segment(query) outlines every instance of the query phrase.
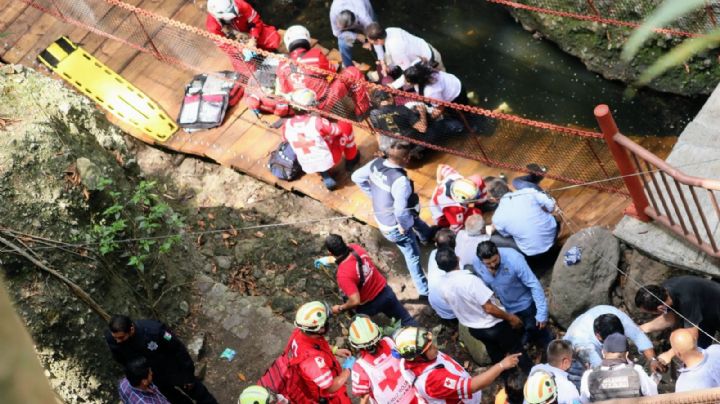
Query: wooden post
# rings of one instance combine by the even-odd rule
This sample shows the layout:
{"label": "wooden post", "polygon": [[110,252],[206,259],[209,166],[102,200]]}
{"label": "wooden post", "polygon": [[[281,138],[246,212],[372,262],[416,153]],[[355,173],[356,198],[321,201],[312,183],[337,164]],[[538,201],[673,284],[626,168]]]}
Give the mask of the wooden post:
{"label": "wooden post", "polygon": [[644,211],[649,205],[643,186],[638,176],[639,173],[630,160],[625,150],[615,142],[614,137],[619,131],[607,105],[601,104],[594,109],[594,114],[603,133],[605,140],[623,178],[622,178],[628,190],[633,201],[632,209],[625,212],[643,222],[649,222],[650,218]]}

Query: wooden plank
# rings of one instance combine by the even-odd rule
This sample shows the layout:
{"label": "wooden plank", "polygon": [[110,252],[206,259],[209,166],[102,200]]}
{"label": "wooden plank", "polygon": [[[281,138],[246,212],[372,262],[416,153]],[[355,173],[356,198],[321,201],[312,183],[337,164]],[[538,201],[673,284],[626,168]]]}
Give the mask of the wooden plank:
{"label": "wooden plank", "polygon": [[23,12],[28,9],[29,5],[23,2],[19,1],[13,1],[8,5],[4,6],[0,12],[0,32],[6,32],[9,37],[13,35],[21,35],[21,33],[15,33],[9,29],[13,22],[15,22]]}
{"label": "wooden plank", "polygon": [[37,22],[42,24],[43,28],[47,28],[54,19],[53,17],[38,10],[33,7],[28,8],[13,21],[11,25],[6,29],[12,34],[2,40],[9,48],[3,53],[2,58],[9,63],[24,63],[31,66],[34,61],[29,61],[22,59],[26,52],[28,47],[32,45],[32,38],[36,38],[37,34],[32,32]]}

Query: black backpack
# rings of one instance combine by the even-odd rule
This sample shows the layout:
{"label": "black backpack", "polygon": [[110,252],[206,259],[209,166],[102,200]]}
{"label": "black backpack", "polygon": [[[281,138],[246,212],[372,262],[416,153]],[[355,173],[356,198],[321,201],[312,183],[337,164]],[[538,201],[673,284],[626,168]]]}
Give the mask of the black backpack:
{"label": "black backpack", "polygon": [[282,180],[291,181],[299,178],[302,174],[302,170],[294,152],[287,141],[284,141],[279,144],[278,148],[271,153],[267,165],[273,175]]}

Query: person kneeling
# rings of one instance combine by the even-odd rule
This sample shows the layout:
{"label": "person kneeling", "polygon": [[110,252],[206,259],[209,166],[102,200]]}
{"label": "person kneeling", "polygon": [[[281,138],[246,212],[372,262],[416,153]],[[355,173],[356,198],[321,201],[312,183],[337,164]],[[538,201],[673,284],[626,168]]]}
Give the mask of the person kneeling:
{"label": "person kneeling", "polygon": [[653,396],[658,394],[657,385],[647,374],[641,366],[633,364],[628,358],[627,337],[622,334],[616,333],[608,336],[603,343],[603,359],[600,366],[588,370],[583,374],[580,391],[583,402],[592,402],[613,399],[647,396]]}
{"label": "person kneeling", "polygon": [[328,190],[334,190],[338,184],[330,175],[329,170],[340,162],[344,154],[346,161],[346,168],[349,172],[359,162],[359,154],[354,140],[352,125],[346,122],[333,123],[326,119],[314,114],[297,115],[287,120],[283,127],[283,137],[290,145],[297,157],[298,162],[305,173],[320,173],[324,184]]}

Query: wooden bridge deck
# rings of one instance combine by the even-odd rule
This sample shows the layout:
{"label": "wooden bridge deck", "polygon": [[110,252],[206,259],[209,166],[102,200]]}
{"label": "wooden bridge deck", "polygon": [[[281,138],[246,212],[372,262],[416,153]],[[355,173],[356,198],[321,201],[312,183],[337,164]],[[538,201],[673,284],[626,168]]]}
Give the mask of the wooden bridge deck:
{"label": "wooden bridge deck", "polygon": [[[160,62],[148,54],[142,53],[116,42],[64,23],[21,2],[12,0],[0,12],[0,32],[8,33],[0,42],[5,44],[0,51],[0,59],[6,62],[26,65],[49,72],[35,62],[36,55],[61,35],[65,35],[112,68],[155,100],[172,116],[178,116],[184,86],[192,77],[192,72]],[[279,143],[279,133],[259,123],[253,113],[241,104],[230,111],[223,126],[216,129],[188,134],[181,131],[160,146],[174,151],[206,157],[272,184],[308,195],[341,213],[374,224],[369,199],[349,180],[349,174],[338,170],[336,177],[341,188],[333,192],[326,191],[318,175],[309,175],[290,183],[275,179],[265,167],[268,155]],[[623,209],[630,203],[627,198],[585,187],[552,192],[561,207],[578,227],[594,225],[614,226],[623,215]],[[423,201],[427,201],[435,186],[435,169],[438,163],[449,163],[464,174],[498,175],[501,170],[483,165],[479,162],[441,153],[431,153],[421,164],[411,167],[410,174]],[[204,26],[205,15],[193,2],[179,1],[132,0],[128,2],[197,27]],[[376,142],[372,134],[356,128],[356,140],[364,162],[372,157],[376,149]],[[675,139],[648,139],[642,141],[645,147],[663,156]],[[231,68],[227,58],[205,61],[207,72]],[[123,127],[140,140],[153,144],[153,139],[128,127]],[[547,189],[558,188],[569,184],[548,179],[542,185]],[[338,51],[331,51],[329,57],[339,60]],[[429,220],[429,210],[423,209],[423,217]],[[276,118],[264,117],[269,121]]]}

